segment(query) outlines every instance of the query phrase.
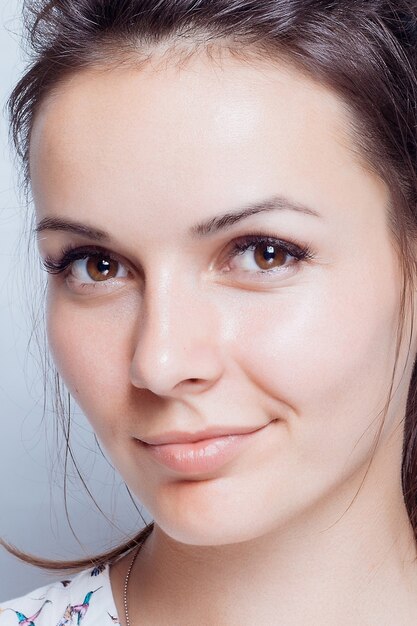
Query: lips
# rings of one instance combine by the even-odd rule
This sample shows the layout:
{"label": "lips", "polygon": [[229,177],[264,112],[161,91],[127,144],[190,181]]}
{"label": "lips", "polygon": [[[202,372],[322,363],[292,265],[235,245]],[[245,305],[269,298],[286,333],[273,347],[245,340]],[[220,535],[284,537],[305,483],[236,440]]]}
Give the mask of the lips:
{"label": "lips", "polygon": [[146,438],[147,441],[136,439],[139,449],[154,462],[163,467],[180,475],[196,477],[202,475],[207,477],[207,473],[215,473],[241,454],[249,447],[254,446],[261,450],[261,445],[267,445],[263,431],[269,430],[270,423],[259,427],[245,428],[214,428],[194,433],[187,433],[176,431],[167,432],[157,436]]}
{"label": "lips", "polygon": [[140,441],[146,444],[151,445],[177,444],[194,443],[200,441],[211,439],[216,439],[220,437],[235,435],[240,435],[252,433],[264,427],[266,424],[256,426],[246,427],[218,426],[192,433],[181,431],[171,431],[159,434],[160,435],[140,437]]}

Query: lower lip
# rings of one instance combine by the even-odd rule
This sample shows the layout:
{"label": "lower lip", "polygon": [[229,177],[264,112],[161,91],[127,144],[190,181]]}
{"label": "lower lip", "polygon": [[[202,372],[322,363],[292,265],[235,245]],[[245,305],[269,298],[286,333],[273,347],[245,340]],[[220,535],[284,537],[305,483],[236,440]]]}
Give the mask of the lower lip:
{"label": "lower lip", "polygon": [[250,433],[235,435],[230,435],[207,439],[193,443],[153,445],[140,442],[149,455],[158,463],[172,470],[185,474],[192,474],[215,471],[233,459],[249,445],[253,444],[257,438],[266,427],[266,426]]}

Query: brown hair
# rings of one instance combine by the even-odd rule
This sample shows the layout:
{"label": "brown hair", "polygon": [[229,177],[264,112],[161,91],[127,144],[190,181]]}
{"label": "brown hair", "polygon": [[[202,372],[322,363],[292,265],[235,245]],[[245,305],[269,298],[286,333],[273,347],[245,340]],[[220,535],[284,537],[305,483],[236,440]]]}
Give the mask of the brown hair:
{"label": "brown hair", "polygon": [[[23,164],[24,180],[30,186],[29,145],[34,118],[46,96],[71,74],[85,67],[123,62],[147,61],[159,43],[166,44],[168,55],[184,51],[190,54],[197,48],[223,47],[240,56],[253,56],[270,61],[277,59],[286,60],[340,96],[352,114],[357,150],[364,163],[385,181],[391,191],[390,226],[402,268],[403,282],[396,358],[384,416],[391,400],[399,350],[402,343],[407,305],[413,306],[413,287],[416,274],[416,263],[412,245],[417,229],[417,8],[415,0],[120,0],[26,0],[24,9],[29,45],[33,54],[32,63],[14,90],[9,101],[12,137]],[[403,494],[409,517],[417,539],[417,369],[413,368],[405,419],[402,473]],[[67,567],[76,568],[117,557],[145,539],[153,529],[151,523],[135,537],[109,553],[86,560],[57,563],[31,557],[13,549],[15,554],[37,565],[55,569]]]}

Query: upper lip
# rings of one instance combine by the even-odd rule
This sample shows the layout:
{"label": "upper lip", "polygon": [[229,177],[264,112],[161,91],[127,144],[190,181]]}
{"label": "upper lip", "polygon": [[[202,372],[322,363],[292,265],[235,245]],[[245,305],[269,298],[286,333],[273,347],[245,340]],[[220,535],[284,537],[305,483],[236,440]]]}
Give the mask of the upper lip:
{"label": "upper lip", "polygon": [[260,426],[242,427],[234,427],[230,426],[224,427],[221,426],[208,428],[202,431],[195,432],[193,433],[181,431],[170,431],[154,436],[140,438],[140,441],[150,445],[174,444],[179,443],[192,443],[203,440],[223,436],[229,435],[246,434],[254,432],[266,426],[268,424],[264,424]]}

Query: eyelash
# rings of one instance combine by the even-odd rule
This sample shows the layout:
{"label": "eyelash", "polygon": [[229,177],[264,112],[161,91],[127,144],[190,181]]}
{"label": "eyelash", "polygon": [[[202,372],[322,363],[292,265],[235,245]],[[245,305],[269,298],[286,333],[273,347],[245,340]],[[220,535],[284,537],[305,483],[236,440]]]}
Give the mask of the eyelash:
{"label": "eyelash", "polygon": [[117,259],[108,251],[104,249],[96,247],[88,247],[76,248],[72,246],[68,246],[62,250],[60,258],[56,260],[49,256],[44,260],[42,262],[43,267],[48,274],[56,275],[63,274],[76,260],[86,259],[95,257],[98,258],[103,257],[110,258],[117,261]]}
{"label": "eyelash", "polygon": [[[286,240],[282,240],[272,236],[268,236],[263,233],[252,233],[251,235],[238,238],[233,243],[233,248],[228,258],[233,258],[251,249],[255,249],[258,245],[265,244],[275,247],[279,250],[285,252],[287,255],[292,256],[296,263],[313,259],[315,256],[310,246],[297,243]],[[258,274],[270,274],[276,272],[276,269],[266,270],[259,269]]]}
{"label": "eyelash", "polygon": [[[237,238],[232,244],[232,248],[227,254],[228,261],[251,249],[253,249],[262,244],[271,245],[293,257],[295,263],[310,260],[314,258],[313,252],[309,245],[300,244],[286,240],[283,240],[263,234],[254,234]],[[70,245],[62,250],[61,255],[59,259],[54,259],[49,256],[41,262],[47,274],[56,275],[64,274],[76,260],[92,258],[99,258],[106,257],[118,263],[118,259],[107,250],[95,246],[77,248]],[[267,275],[278,272],[276,269],[264,270],[260,269],[256,274]]]}

